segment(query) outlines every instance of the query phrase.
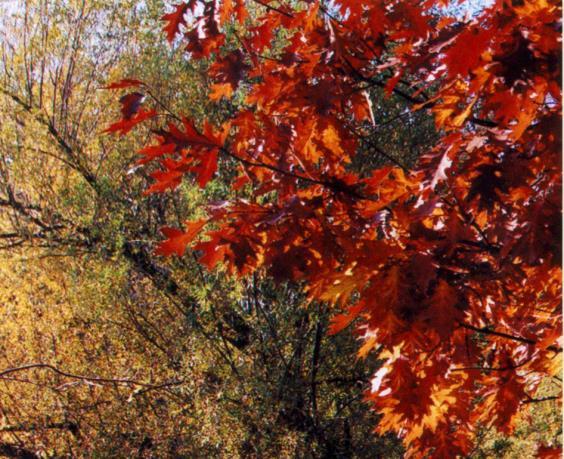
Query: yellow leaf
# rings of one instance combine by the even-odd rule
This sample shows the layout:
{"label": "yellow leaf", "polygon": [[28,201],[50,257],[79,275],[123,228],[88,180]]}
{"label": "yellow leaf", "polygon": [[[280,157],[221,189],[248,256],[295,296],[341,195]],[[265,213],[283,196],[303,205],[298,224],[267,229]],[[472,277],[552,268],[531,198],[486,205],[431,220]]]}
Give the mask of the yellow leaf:
{"label": "yellow leaf", "polygon": [[219,83],[211,85],[211,91],[209,95],[209,99],[213,101],[219,101],[222,97],[231,98],[233,94],[233,86],[229,83]]}

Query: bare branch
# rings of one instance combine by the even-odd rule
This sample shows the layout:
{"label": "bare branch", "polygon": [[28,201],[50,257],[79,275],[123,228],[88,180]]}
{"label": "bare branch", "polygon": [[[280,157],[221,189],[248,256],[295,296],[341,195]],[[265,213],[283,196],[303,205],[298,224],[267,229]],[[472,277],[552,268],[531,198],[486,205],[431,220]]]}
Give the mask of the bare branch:
{"label": "bare branch", "polygon": [[69,373],[58,368],[50,364],[44,363],[32,363],[25,365],[6,369],[0,372],[0,378],[12,373],[34,369],[48,369],[62,376],[80,380],[102,383],[123,384],[134,385],[154,389],[173,386],[182,384],[185,380],[179,380],[158,384],[154,384],[146,383],[131,379],[125,378],[107,378],[95,376],[86,376]]}

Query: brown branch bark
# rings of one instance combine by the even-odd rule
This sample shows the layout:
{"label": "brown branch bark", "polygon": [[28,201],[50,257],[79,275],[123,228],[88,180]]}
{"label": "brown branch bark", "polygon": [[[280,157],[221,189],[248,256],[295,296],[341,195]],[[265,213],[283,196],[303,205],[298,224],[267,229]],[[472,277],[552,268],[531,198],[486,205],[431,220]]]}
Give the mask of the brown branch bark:
{"label": "brown branch bark", "polygon": [[[491,330],[485,327],[481,328],[473,326],[468,324],[460,323],[460,326],[467,329],[480,333],[488,335],[496,336],[523,343],[532,345],[536,345],[537,341],[518,336],[512,335],[507,333]],[[552,351],[558,353],[562,352],[562,349],[555,346],[550,346],[546,348]]]}
{"label": "brown branch bark", "polygon": [[26,365],[10,368],[0,371],[0,378],[12,373],[34,369],[48,369],[62,376],[79,380],[103,383],[120,384],[126,384],[139,386],[153,389],[173,386],[182,384],[185,380],[179,380],[158,384],[154,384],[146,383],[131,379],[125,378],[107,378],[96,376],[87,376],[74,374],[64,371],[53,365],[45,363],[32,363]]}

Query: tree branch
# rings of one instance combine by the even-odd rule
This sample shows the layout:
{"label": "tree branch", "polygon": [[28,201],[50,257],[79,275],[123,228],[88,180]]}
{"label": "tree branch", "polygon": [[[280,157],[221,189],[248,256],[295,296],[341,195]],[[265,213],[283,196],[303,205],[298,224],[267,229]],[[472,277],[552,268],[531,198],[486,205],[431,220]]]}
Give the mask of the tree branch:
{"label": "tree branch", "polygon": [[[502,332],[491,330],[485,327],[481,328],[477,327],[467,324],[463,323],[459,323],[461,327],[483,334],[496,336],[523,343],[532,345],[536,345],[538,341],[517,336]],[[552,351],[558,353],[562,352],[562,349],[555,346],[550,346],[546,348]]]}
{"label": "tree branch", "polygon": [[48,369],[62,376],[80,380],[103,383],[124,384],[134,385],[154,389],[178,385],[182,384],[185,380],[180,380],[172,381],[155,385],[125,378],[107,378],[95,376],[86,376],[69,373],[58,368],[50,364],[44,363],[32,363],[26,365],[10,368],[0,371],[0,378],[12,373],[38,368],[41,369]]}
{"label": "tree branch", "polygon": [[560,400],[560,396],[546,396],[548,397],[544,397],[537,399],[531,398],[522,402],[522,404],[538,403],[546,401]]}

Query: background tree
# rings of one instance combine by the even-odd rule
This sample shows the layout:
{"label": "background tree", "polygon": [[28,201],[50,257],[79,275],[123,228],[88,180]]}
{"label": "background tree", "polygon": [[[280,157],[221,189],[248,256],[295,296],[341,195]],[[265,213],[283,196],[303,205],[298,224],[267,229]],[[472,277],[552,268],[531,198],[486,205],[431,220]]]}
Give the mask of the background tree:
{"label": "background tree", "polygon": [[[164,6],[157,2],[28,2],[22,2],[2,16],[2,54],[0,160],[0,305],[5,318],[0,327],[1,362],[0,371],[0,452],[10,457],[106,456],[189,457],[316,456],[400,457],[401,448],[392,436],[377,438],[370,433],[378,417],[363,403],[362,394],[378,363],[375,358],[351,363],[357,340],[350,335],[326,336],[331,311],[321,303],[304,308],[304,296],[296,284],[275,285],[259,276],[242,281],[226,280],[224,272],[210,273],[199,270],[193,259],[165,260],[151,256],[162,225],[177,226],[186,219],[201,217],[204,202],[234,193],[225,183],[235,172],[228,165],[205,191],[187,182],[170,195],[143,197],[143,192],[152,181],[144,168],[137,167],[135,151],[149,144],[149,128],[138,138],[109,136],[102,132],[114,115],[110,108],[113,95],[102,89],[112,79],[143,74],[153,96],[169,108],[199,119],[210,113],[220,122],[236,110],[235,103],[208,101],[208,63],[180,59],[181,48],[169,48],[160,30]],[[391,113],[402,111],[388,102]]]}

